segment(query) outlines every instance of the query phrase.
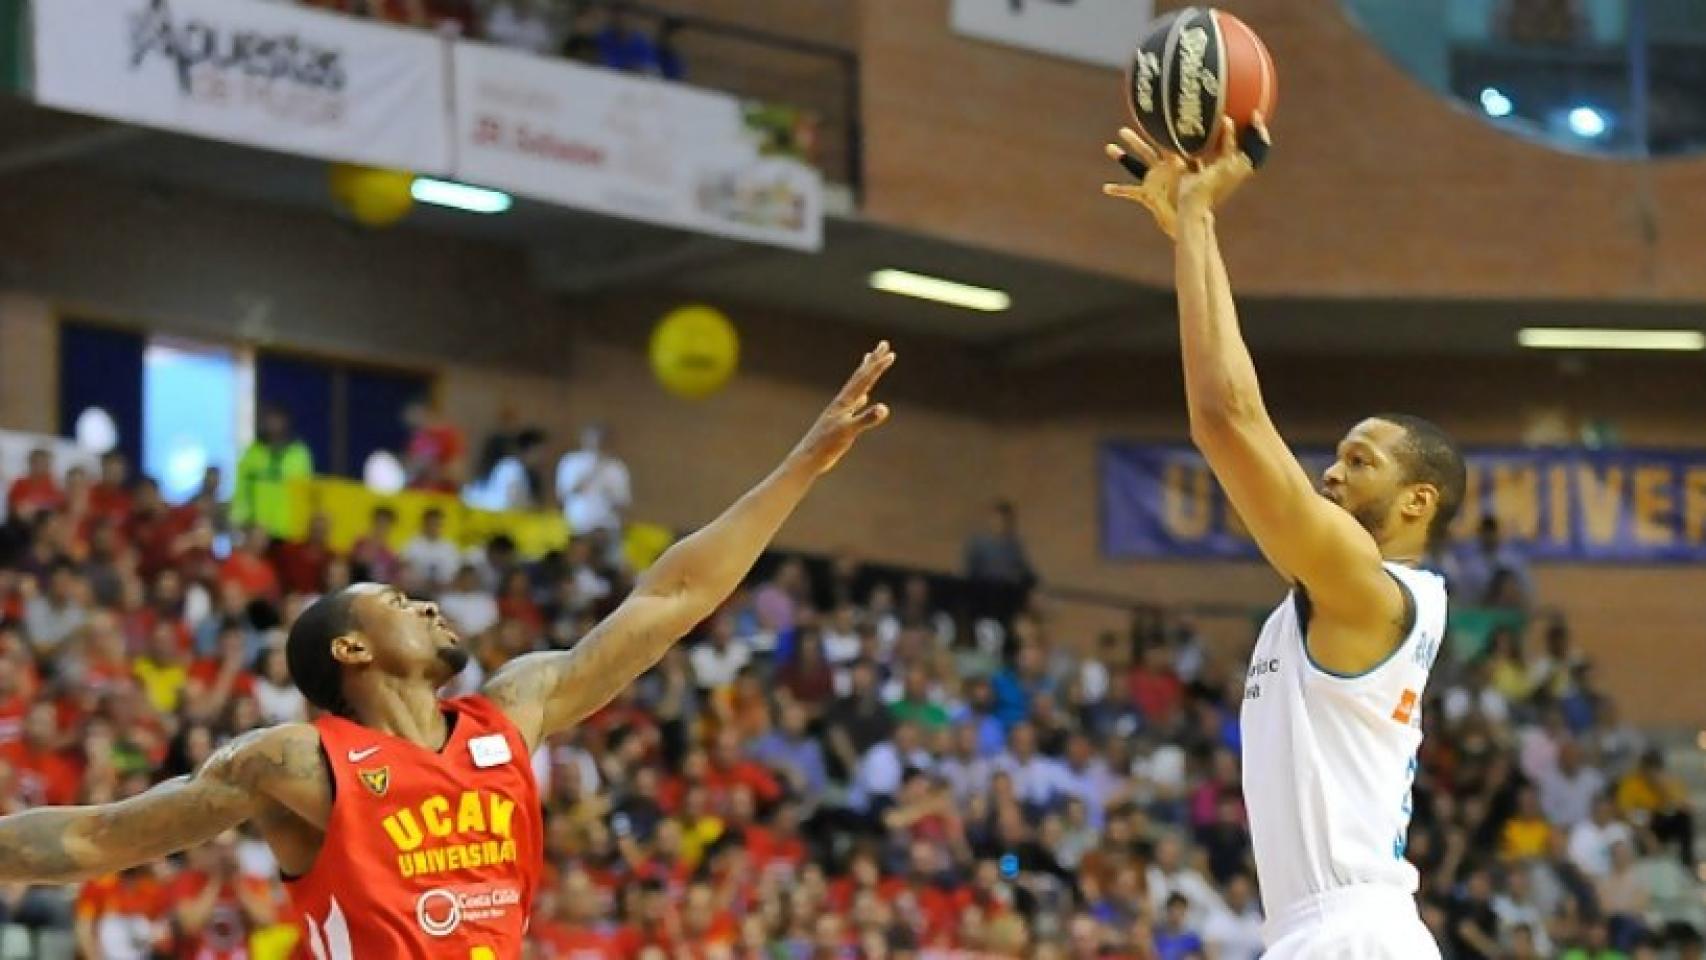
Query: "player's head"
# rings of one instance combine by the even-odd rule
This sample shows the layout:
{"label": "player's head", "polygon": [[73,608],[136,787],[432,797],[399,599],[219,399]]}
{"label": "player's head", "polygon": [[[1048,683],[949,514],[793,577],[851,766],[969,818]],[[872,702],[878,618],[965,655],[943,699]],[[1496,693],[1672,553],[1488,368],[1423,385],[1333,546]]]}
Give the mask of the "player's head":
{"label": "player's head", "polygon": [[312,704],[342,716],[354,716],[353,702],[370,683],[384,679],[425,682],[435,689],[459,674],[470,657],[433,603],[411,600],[393,587],[363,582],[321,598],[304,610],[290,630],[285,653],[293,681]]}
{"label": "player's head", "polygon": [[1357,423],[1339,443],[1336,460],[1323,475],[1323,495],[1351,513],[1387,552],[1421,554],[1441,542],[1465,495],[1466,467],[1457,445],[1440,427],[1422,418],[1399,414],[1382,414]]}

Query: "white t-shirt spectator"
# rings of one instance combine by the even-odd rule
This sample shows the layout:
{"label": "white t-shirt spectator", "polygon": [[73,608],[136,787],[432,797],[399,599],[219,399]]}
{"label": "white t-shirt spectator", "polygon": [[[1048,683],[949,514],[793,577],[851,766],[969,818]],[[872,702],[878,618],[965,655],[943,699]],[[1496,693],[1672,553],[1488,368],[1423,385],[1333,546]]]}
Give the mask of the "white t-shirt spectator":
{"label": "white t-shirt spectator", "polygon": [[491,594],[480,591],[466,592],[448,592],[441,595],[438,600],[441,611],[456,627],[460,635],[466,639],[482,633],[498,622],[500,616],[496,599]]}
{"label": "white t-shirt spectator", "polygon": [[556,490],[571,532],[576,535],[601,529],[619,533],[622,526],[621,514],[631,503],[630,473],[623,462],[611,456],[584,450],[575,450],[564,455],[559,462],[556,477]]}
{"label": "white t-shirt spectator", "polygon": [[1590,819],[1584,818],[1571,830],[1569,844],[1570,859],[1587,875],[1596,879],[1609,875],[1612,866],[1611,851],[1613,845],[1618,842],[1633,843],[1633,834],[1628,824],[1615,819],[1602,826]]}
{"label": "white t-shirt spectator", "polygon": [[941,762],[937,772],[948,784],[956,800],[963,803],[973,797],[987,792],[994,771],[993,760],[977,757],[969,759],[951,756]]}
{"label": "white t-shirt spectator", "polygon": [[1488,687],[1476,691],[1464,686],[1454,686],[1446,692],[1442,704],[1446,720],[1454,723],[1461,720],[1474,711],[1493,724],[1502,726],[1508,719],[1508,703],[1498,691]]}
{"label": "white t-shirt spectator", "polygon": [[1058,783],[1062,793],[1080,800],[1084,803],[1090,823],[1099,828],[1103,825],[1107,801],[1117,794],[1122,785],[1120,778],[1112,772],[1105,761],[1095,757],[1083,770],[1076,770],[1068,763],[1061,762]]}
{"label": "white t-shirt spectator", "polygon": [[466,484],[462,492],[462,500],[469,505],[486,510],[497,511],[527,510],[533,507],[532,494],[525,464],[514,455],[498,460],[483,482]]}
{"label": "white t-shirt spectator", "polygon": [[256,676],[253,689],[255,701],[262,719],[267,725],[304,721],[307,717],[307,701],[293,683],[274,684],[264,676]]}
{"label": "white t-shirt spectator", "polygon": [[1539,956],[1552,956],[1553,946],[1547,931],[1547,915],[1535,903],[1532,897],[1522,902],[1514,900],[1507,894],[1499,894],[1493,900],[1492,907],[1498,919],[1501,936],[1508,943],[1512,930],[1519,926],[1527,927],[1532,936],[1534,945]]}
{"label": "white t-shirt spectator", "polygon": [[1559,751],[1559,740],[1551,733],[1541,726],[1529,726],[1519,734],[1519,765],[1526,776],[1537,783],[1556,770]]}
{"label": "white t-shirt spectator", "polygon": [[1080,663],[1079,670],[1080,685],[1087,703],[1100,703],[1107,693],[1109,681],[1109,673],[1105,664],[1095,657],[1087,657]]}
{"label": "white t-shirt spectator", "polygon": [[1147,868],[1147,886],[1155,916],[1165,916],[1167,901],[1174,892],[1182,895],[1189,903],[1188,926],[1201,931],[1212,914],[1229,911],[1224,901],[1200,872],[1190,867],[1181,867],[1171,873],[1166,872],[1156,863]]}
{"label": "white t-shirt spectator", "polygon": [[434,585],[449,583],[456,575],[463,562],[462,554],[455,544],[443,538],[429,539],[422,535],[417,535],[406,544],[400,558],[419,576]]}
{"label": "white t-shirt spectator", "polygon": [[1235,913],[1228,909],[1212,911],[1202,930],[1202,939],[1212,949],[1217,960],[1257,960],[1265,949],[1262,935],[1263,917],[1259,909],[1252,903],[1241,913]]}
{"label": "white t-shirt spectator", "polygon": [[[1171,797],[1178,797],[1184,791],[1188,760],[1185,750],[1175,744],[1164,743],[1157,746],[1147,757],[1141,756],[1134,758],[1131,772],[1140,784],[1146,784],[1154,788],[1151,792]],[[1156,799],[1152,795],[1146,799]]]}
{"label": "white t-shirt spectator", "polygon": [[1602,774],[1595,768],[1583,765],[1572,776],[1557,768],[1541,779],[1539,784],[1542,809],[1549,821],[1565,829],[1570,829],[1587,819],[1591,812],[1594,799],[1606,790],[1606,782]]}
{"label": "white t-shirt spectator", "polygon": [[56,651],[67,638],[87,622],[87,613],[83,607],[74,601],[68,601],[62,605],[56,605],[47,596],[35,595],[27,602],[24,614],[24,624],[32,646],[38,654],[48,654]]}
{"label": "white t-shirt spectator", "polygon": [[700,688],[708,690],[724,687],[733,683],[741,669],[751,661],[751,651],[743,640],[731,637],[721,650],[711,641],[702,642],[691,651],[690,658],[697,684]]}
{"label": "white t-shirt spectator", "polygon": [[869,811],[874,800],[892,798],[899,789],[908,766],[930,772],[934,766],[934,756],[924,749],[918,749],[910,756],[905,756],[892,740],[886,740],[873,745],[860,761],[849,800],[856,810]]}

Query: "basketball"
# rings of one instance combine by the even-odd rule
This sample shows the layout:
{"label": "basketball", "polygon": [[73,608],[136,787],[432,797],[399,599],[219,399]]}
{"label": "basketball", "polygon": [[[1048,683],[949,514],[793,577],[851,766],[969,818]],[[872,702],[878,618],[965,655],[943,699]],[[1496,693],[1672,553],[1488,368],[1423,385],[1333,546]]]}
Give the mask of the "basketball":
{"label": "basketball", "polygon": [[1127,79],[1127,100],[1138,131],[1157,149],[1192,158],[1212,147],[1223,118],[1229,117],[1240,127],[1247,126],[1258,111],[1271,123],[1277,98],[1277,75],[1271,55],[1257,34],[1244,22],[1220,9],[1193,6],[1174,11],[1154,20],[1144,32],[1135,50]]}

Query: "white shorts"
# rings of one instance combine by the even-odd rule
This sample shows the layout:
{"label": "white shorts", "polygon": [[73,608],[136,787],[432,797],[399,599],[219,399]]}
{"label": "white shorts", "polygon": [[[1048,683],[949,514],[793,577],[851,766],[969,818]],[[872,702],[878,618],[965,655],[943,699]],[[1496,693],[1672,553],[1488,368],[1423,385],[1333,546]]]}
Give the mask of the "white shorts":
{"label": "white shorts", "polygon": [[1301,902],[1264,924],[1264,939],[1268,946],[1262,960],[1441,960],[1438,946],[1420,917],[1412,896],[1396,888],[1367,885],[1330,891]]}

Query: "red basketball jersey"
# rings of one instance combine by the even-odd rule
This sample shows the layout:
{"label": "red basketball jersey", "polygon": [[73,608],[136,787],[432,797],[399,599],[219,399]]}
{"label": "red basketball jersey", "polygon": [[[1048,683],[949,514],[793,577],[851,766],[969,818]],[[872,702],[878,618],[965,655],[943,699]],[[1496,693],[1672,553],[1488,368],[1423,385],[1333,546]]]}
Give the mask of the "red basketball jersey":
{"label": "red basketball jersey", "polygon": [[317,960],[403,960],[417,957],[450,960],[513,960],[521,955],[526,922],[543,865],[543,823],[530,757],[518,731],[494,704],[479,695],[444,701],[444,710],[455,715],[452,733],[438,753],[330,714],[316,721],[335,786],[334,802],[322,847],[309,874],[286,883],[296,907],[302,914],[307,953]]}

